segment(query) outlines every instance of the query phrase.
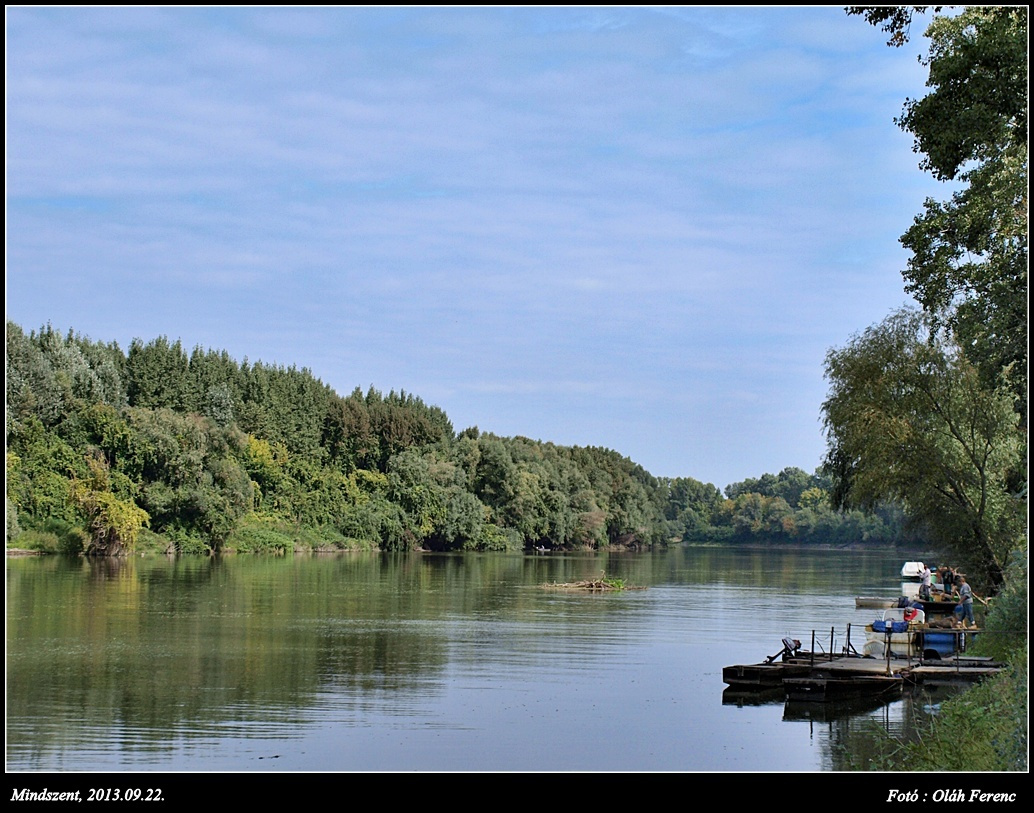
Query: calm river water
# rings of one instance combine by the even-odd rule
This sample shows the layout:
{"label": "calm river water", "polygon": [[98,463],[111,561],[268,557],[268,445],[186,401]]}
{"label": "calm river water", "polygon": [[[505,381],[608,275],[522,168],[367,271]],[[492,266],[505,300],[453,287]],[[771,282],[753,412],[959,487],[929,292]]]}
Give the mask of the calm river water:
{"label": "calm river water", "polygon": [[[902,553],[773,552],[681,548],[651,553],[546,555],[494,554],[348,554],[278,558],[136,558],[118,561],[84,561],[56,557],[7,559],[7,767],[9,771],[782,771],[805,772],[852,770],[871,756],[873,725],[901,732],[937,708],[937,696],[909,696],[875,708],[794,707],[777,698],[738,700],[724,696],[723,665],[755,662],[778,651],[784,635],[841,646],[850,623],[859,645],[875,610],[855,610],[854,595],[899,595]],[[596,595],[543,586],[598,577],[602,571],[640,589]]]}

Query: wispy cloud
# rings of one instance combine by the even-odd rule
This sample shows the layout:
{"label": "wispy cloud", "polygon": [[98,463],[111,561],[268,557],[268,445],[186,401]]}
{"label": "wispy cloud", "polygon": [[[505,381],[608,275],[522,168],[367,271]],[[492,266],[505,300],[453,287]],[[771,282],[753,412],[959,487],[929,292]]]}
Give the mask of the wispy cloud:
{"label": "wispy cloud", "polygon": [[23,8],[7,10],[8,316],[30,328],[51,320],[103,340],[166,335],[248,356],[307,366],[342,393],[369,384],[415,392],[481,429],[614,447],[658,474],[695,476],[719,484],[791,465],[817,466],[822,444],[817,422],[824,351],[902,302],[898,238],[930,189],[891,118],[923,84],[913,56],[887,50],[877,32],[838,9],[604,8]]}

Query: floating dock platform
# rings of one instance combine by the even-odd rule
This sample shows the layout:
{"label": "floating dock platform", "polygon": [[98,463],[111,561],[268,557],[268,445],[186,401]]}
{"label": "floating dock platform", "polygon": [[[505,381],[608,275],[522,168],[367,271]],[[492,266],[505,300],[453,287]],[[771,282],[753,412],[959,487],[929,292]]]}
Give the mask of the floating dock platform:
{"label": "floating dock platform", "polygon": [[781,687],[787,699],[794,701],[831,702],[863,697],[892,697],[900,694],[904,687],[924,683],[947,683],[974,682],[999,672],[1003,666],[986,658],[958,657],[949,659],[923,660],[896,658],[887,659],[853,656],[825,656],[821,658],[794,658],[777,662],[727,666],[723,670],[723,681],[739,693],[753,690],[770,692]]}

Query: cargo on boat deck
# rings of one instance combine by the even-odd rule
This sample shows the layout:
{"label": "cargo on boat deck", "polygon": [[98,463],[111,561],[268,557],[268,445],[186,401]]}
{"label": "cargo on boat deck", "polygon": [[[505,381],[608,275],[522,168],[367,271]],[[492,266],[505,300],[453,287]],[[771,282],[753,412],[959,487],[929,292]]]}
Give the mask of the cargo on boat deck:
{"label": "cargo on boat deck", "polygon": [[866,641],[863,652],[866,655],[878,658],[888,657],[888,649],[890,657],[919,657],[922,651],[916,640],[916,632],[926,621],[925,611],[909,607],[904,608],[891,608],[883,610],[873,622],[866,626]]}

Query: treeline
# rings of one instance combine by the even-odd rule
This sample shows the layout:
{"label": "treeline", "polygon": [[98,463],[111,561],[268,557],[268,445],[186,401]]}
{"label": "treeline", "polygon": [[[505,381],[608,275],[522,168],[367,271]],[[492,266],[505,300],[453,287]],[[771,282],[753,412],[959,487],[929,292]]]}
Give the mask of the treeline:
{"label": "treeline", "polygon": [[856,545],[920,547],[929,544],[924,528],[909,522],[901,507],[892,503],[881,503],[868,510],[834,510],[831,506],[830,495],[832,486],[830,478],[820,471],[810,475],[798,468],[790,467],[775,475],[769,474],[727,486],[727,497],[712,516],[712,527],[699,530],[697,537],[740,542],[792,543],[821,544],[840,546]]}
{"label": "treeline", "polygon": [[6,371],[7,539],[25,547],[115,555],[138,544],[187,552],[355,548],[456,550],[557,549],[652,546],[678,541],[781,541],[890,544],[905,541],[900,513],[836,513],[828,505],[828,482],[795,468],[728,487],[726,498],[716,487],[688,478],[655,478],[634,462],[609,449],[560,446],[521,437],[505,438],[471,428],[456,433],[444,411],[410,394],[357,389],[343,398],[305,369],[236,361],[225,352],[185,347],[164,337],[146,343],[134,339],[128,350],[48,327],[28,333],[8,321]]}

